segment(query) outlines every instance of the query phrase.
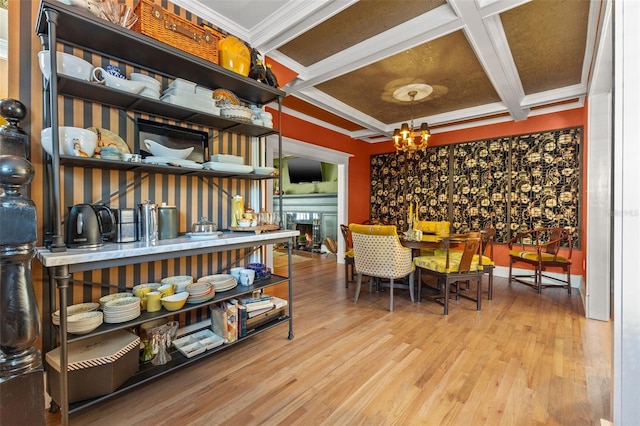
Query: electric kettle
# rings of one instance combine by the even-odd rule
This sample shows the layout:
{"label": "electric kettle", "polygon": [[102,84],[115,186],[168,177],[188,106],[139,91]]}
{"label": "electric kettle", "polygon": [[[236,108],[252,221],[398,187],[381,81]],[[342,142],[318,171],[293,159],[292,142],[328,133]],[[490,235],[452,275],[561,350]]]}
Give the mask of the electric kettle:
{"label": "electric kettle", "polygon": [[114,219],[113,214],[107,206],[86,204],[76,204],[69,209],[69,213],[65,225],[65,242],[68,248],[94,248],[102,246],[105,240],[110,238],[114,232]]}

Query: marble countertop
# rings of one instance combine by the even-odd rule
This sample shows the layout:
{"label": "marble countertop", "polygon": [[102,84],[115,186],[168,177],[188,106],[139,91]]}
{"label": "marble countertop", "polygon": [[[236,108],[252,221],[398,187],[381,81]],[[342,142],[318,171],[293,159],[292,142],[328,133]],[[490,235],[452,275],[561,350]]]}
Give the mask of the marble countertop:
{"label": "marble countertop", "polygon": [[280,230],[256,234],[252,232],[229,232],[209,239],[193,238],[187,235],[180,236],[174,239],[159,240],[153,244],[145,242],[119,243],[105,243],[102,247],[94,249],[69,249],[63,252],[51,252],[48,248],[42,247],[36,248],[36,258],[46,267],[53,267],[65,265],[69,265],[71,272],[89,270],[99,267],[107,267],[138,263],[144,261],[150,261],[230,250],[287,241],[289,238],[299,236],[299,230]]}

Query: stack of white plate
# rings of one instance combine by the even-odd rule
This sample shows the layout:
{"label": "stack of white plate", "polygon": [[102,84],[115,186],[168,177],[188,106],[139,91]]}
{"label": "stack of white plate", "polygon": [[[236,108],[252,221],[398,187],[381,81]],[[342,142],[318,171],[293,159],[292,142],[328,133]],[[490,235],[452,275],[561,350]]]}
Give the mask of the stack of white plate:
{"label": "stack of white plate", "polygon": [[244,165],[244,157],[236,155],[224,154],[213,154],[215,155],[211,155],[211,162],[227,163]]}
{"label": "stack of white plate", "polygon": [[210,161],[202,164],[203,168],[207,170],[211,170],[223,172],[240,173],[251,173],[255,170],[252,166],[248,165],[229,163],[225,163]]}
{"label": "stack of white plate", "polygon": [[119,323],[132,320],[140,316],[141,310],[140,298],[136,297],[120,297],[112,300],[106,303],[103,308],[104,316],[104,323]]}
{"label": "stack of white plate", "polygon": [[232,275],[224,274],[216,274],[202,277],[197,280],[198,283],[207,282],[211,284],[214,288],[216,292],[220,292],[229,290],[235,288],[237,285],[237,280]]}
{"label": "stack of white plate", "polygon": [[[79,304],[71,305],[67,307],[67,316],[68,318],[73,315],[89,312],[96,311],[100,307],[100,303],[89,302],[91,303],[83,303]],[[53,325],[59,325],[60,317],[60,309],[51,314]]]}
{"label": "stack of white plate", "polygon": [[72,315],[67,318],[67,332],[74,334],[85,334],[94,330],[103,323],[103,312],[97,311],[91,311],[89,312],[83,312]]}
{"label": "stack of white plate", "polygon": [[99,299],[101,309],[104,310],[105,305],[110,301],[113,300],[120,298],[131,297],[135,296],[130,292],[123,292],[121,293],[117,293],[106,295]]}
{"label": "stack of white plate", "polygon": [[204,282],[200,282],[193,283],[186,286],[186,290],[189,294],[189,297],[187,299],[187,303],[199,303],[207,301],[211,299],[215,296],[215,289],[213,285],[209,282],[203,281]]}
{"label": "stack of white plate", "polygon": [[170,165],[188,168],[197,169],[202,169],[203,165],[192,160],[171,158],[167,157],[150,156],[144,158],[143,162],[148,164],[165,165]]}

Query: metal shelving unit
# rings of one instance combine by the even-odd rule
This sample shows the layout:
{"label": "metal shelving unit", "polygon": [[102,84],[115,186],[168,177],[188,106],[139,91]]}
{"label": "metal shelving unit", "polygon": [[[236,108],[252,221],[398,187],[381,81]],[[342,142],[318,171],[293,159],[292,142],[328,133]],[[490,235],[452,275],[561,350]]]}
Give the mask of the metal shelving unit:
{"label": "metal shelving unit", "polygon": [[[285,92],[239,75],[205,60],[181,51],[158,41],[98,18],[86,11],[54,0],[41,0],[35,29],[49,55],[52,71],[50,80],[44,82],[44,124],[54,129],[58,128],[58,99],[60,95],[121,109],[213,128],[221,132],[231,132],[259,138],[277,134],[282,153],[282,136],[279,130],[258,126],[144,98],[67,76],[58,75],[56,50],[58,43],[75,47],[170,78],[184,77],[210,89],[223,88],[231,91],[244,101],[259,105],[277,102],[279,117]],[[60,156],[58,131],[52,131],[53,152],[48,177],[52,184],[52,193],[47,211],[52,216],[53,240],[50,246],[37,248],[37,258],[49,270],[52,296],[57,285],[60,314],[59,332],[60,338],[60,401],[55,401],[62,411],[62,424],[67,426],[69,413],[82,409],[224,349],[228,344],[190,359],[177,354],[169,365],[157,367],[146,366],[114,393],[98,398],[70,405],[68,401],[67,367],[68,363],[67,342],[138,325],[152,318],[174,315],[288,281],[288,316],[262,327],[241,340],[273,326],[289,322],[289,339],[293,338],[292,308],[291,249],[288,277],[273,276],[263,282],[257,282],[252,286],[222,294],[209,302],[186,307],[176,312],[162,311],[152,314],[146,313],[132,321],[115,325],[103,325],[90,334],[79,337],[70,337],[67,333],[67,291],[72,273],[184,256],[205,254],[284,242],[289,242],[289,248],[299,232],[284,230],[257,235],[245,234],[227,235],[219,240],[191,241],[187,238],[162,241],[158,245],[151,247],[135,243],[121,247],[115,243],[85,254],[67,251],[63,241],[60,200],[60,167],[65,166],[108,169],[161,174],[170,174],[217,178],[233,178],[259,181],[275,177],[262,175],[229,173],[176,167],[129,163],[97,159]],[[42,330],[52,330],[46,317]],[[49,300],[50,308],[55,310],[55,300]]]}

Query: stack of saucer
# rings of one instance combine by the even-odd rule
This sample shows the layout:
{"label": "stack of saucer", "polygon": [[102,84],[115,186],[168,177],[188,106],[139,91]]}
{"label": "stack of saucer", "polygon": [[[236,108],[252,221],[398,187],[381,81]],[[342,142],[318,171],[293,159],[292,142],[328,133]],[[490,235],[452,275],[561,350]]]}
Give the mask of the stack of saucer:
{"label": "stack of saucer", "polygon": [[145,87],[140,95],[154,99],[159,99],[161,90],[161,83],[153,77],[140,73],[131,73],[129,78],[133,81],[137,81],[143,83]]}
{"label": "stack of saucer", "polygon": [[103,323],[103,313],[99,311],[91,311],[87,312],[79,313],[72,315],[67,318],[67,332],[74,334],[85,334],[94,330]]}
{"label": "stack of saucer", "polygon": [[209,282],[198,282],[187,285],[186,289],[189,294],[187,299],[187,303],[199,303],[207,301],[211,299],[215,296],[215,289],[213,285]]}
{"label": "stack of saucer", "polygon": [[104,316],[104,323],[119,323],[132,320],[140,316],[141,308],[140,298],[136,297],[123,297],[114,299],[106,303],[103,308]]}

